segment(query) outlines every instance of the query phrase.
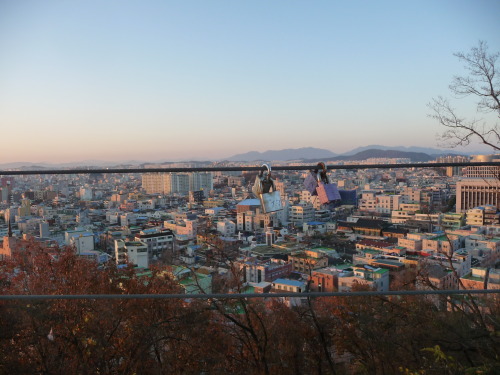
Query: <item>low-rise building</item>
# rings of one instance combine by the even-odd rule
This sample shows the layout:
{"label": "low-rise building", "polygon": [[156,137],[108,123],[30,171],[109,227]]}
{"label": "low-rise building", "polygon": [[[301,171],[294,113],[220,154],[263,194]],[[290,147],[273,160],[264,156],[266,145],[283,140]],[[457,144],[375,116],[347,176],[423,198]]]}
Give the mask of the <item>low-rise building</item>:
{"label": "low-rise building", "polygon": [[321,269],[313,270],[311,274],[310,279],[309,290],[313,292],[336,292],[338,289],[338,271],[328,268],[323,268]]}
{"label": "low-rise building", "polygon": [[236,232],[236,224],[232,221],[227,219],[223,221],[219,221],[217,224],[217,230],[222,236],[227,237],[234,236]]}
{"label": "low-rise building", "polygon": [[306,289],[306,283],[303,281],[288,279],[284,279],[280,278],[272,282],[272,290],[275,292],[282,292],[301,293],[305,291]]}
{"label": "low-rise building", "polygon": [[292,271],[292,263],[282,260],[276,259],[272,259],[265,261],[260,261],[255,258],[245,258],[247,259],[236,262],[236,264],[239,268],[242,274],[242,281],[245,283],[251,282],[252,283],[259,283],[263,281],[267,282],[271,282],[279,278],[285,278],[289,276]]}
{"label": "low-rise building", "polygon": [[173,249],[174,235],[171,230],[163,230],[159,228],[152,228],[150,229],[144,229],[139,232],[140,233],[135,235],[135,240],[140,242],[146,243],[148,250],[148,254],[150,258],[159,256],[166,251]]}
{"label": "low-rise building", "polygon": [[71,246],[75,247],[76,251],[78,254],[94,250],[94,237],[92,233],[82,230],[75,230],[71,231],[65,231],[65,243],[67,246]]}
{"label": "low-rise building", "polygon": [[292,224],[297,226],[301,226],[305,223],[310,222],[314,220],[314,208],[310,203],[302,202],[300,203],[289,207],[289,220]]}
{"label": "low-rise building", "polygon": [[289,256],[289,260],[292,264],[293,271],[295,271],[306,274],[310,274],[312,270],[326,267],[328,264],[328,256],[324,253],[320,251],[314,250],[304,250],[306,251],[295,252]]}
{"label": "low-rise building", "polygon": [[186,267],[178,266],[169,266],[166,271],[168,275],[178,282],[180,286],[183,290],[185,294],[191,294],[212,293],[212,277],[211,273],[207,270],[203,268],[195,270]]}
{"label": "low-rise building", "polygon": [[443,234],[439,234],[432,237],[424,238],[422,242],[422,250],[426,251],[429,250],[438,254],[440,253],[443,254],[451,255],[455,250],[460,248],[460,243],[459,239],[455,236]]}
{"label": "low-rise building", "polygon": [[487,285],[488,268],[472,267],[471,272],[465,275],[460,278],[460,289],[484,289]]}
{"label": "low-rise building", "polygon": [[339,292],[347,292],[352,290],[356,286],[364,286],[377,291],[389,291],[389,270],[381,268],[376,268],[365,265],[363,266],[353,266],[353,276],[345,276],[338,279],[338,288]]}
{"label": "low-rise building", "polygon": [[123,264],[130,263],[140,268],[149,268],[149,261],[148,250],[147,246],[144,242],[138,241],[131,241],[115,240],[115,259],[117,264]]}

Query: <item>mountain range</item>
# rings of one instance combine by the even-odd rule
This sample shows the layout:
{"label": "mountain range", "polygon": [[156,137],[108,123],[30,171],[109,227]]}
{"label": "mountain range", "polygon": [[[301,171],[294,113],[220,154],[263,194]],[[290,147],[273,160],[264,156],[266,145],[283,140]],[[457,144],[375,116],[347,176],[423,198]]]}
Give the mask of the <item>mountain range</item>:
{"label": "mountain range", "polygon": [[460,155],[455,152],[431,148],[415,147],[406,147],[400,146],[396,147],[392,147],[376,145],[360,147],[340,155],[324,149],[314,148],[311,147],[307,148],[276,150],[267,151],[263,153],[254,151],[235,155],[224,160],[231,161],[289,161],[293,160],[312,161],[322,160],[325,161],[350,161],[365,160],[371,158],[408,158],[413,162],[424,162],[434,160],[437,156],[446,155]]}
{"label": "mountain range", "polygon": [[[224,159],[212,160],[206,160],[206,162],[217,161],[239,161],[243,162],[258,161],[289,161],[293,160],[302,161],[348,161],[365,160],[371,158],[408,158],[413,162],[423,162],[432,160],[439,156],[446,155],[460,155],[456,152],[431,148],[415,147],[406,147],[400,146],[394,147],[378,145],[370,145],[351,150],[342,154],[337,154],[329,150],[320,148],[308,147],[294,149],[272,150],[261,152],[253,151],[235,155]],[[42,169],[75,168],[95,167],[99,168],[112,167],[143,166],[154,164],[166,164],[170,162],[166,161],[143,161],[137,160],[115,161],[93,160],[86,160],[79,162],[57,163],[46,163],[20,162],[4,163],[0,164],[0,169],[22,168],[35,170]],[[174,161],[177,163],[181,161]]]}
{"label": "mountain range", "polygon": [[253,151],[241,154],[238,154],[225,159],[227,161],[246,161],[269,160],[280,160],[284,161],[293,160],[323,158],[330,158],[339,155],[329,150],[310,147],[305,147],[307,148],[272,150],[261,152]]}
{"label": "mountain range", "polygon": [[[432,160],[435,160],[438,155],[430,155],[425,153],[419,152],[411,152],[395,150],[388,150],[368,149],[351,155],[340,155],[335,157],[322,160],[323,161],[360,161],[369,159],[374,158],[403,158],[410,159],[411,162],[428,162]],[[318,160],[316,158],[311,160],[303,160],[306,162],[313,162]]]}
{"label": "mountain range", "polygon": [[407,152],[423,153],[431,155],[453,154],[460,155],[460,153],[454,151],[431,148],[422,147],[414,146],[407,147],[403,146],[394,146],[372,145],[367,146],[359,147],[352,150],[341,155],[353,155],[363,151],[376,149],[379,150],[393,150]]}

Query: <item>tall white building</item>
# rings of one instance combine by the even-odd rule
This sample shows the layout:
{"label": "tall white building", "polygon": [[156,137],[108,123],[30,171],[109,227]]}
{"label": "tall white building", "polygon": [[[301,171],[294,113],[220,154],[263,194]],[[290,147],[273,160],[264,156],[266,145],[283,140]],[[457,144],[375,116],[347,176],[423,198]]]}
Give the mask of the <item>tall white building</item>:
{"label": "tall white building", "polygon": [[142,186],[146,191],[149,194],[164,193],[164,173],[142,173]]}
{"label": "tall white building", "polygon": [[189,174],[189,191],[197,191],[202,190],[205,192],[205,196],[207,196],[208,192],[213,189],[213,174],[210,172],[195,172]]}
{"label": "tall white building", "polygon": [[172,194],[174,193],[186,195],[189,193],[190,187],[190,179],[189,174],[170,173],[165,176],[165,194]]}
{"label": "tall white building", "polygon": [[213,189],[213,177],[212,173],[202,173],[194,172],[192,173],[146,173],[142,175],[142,186],[148,194],[155,194],[159,193],[164,194],[187,194],[191,191],[196,191],[203,190],[208,192]]}

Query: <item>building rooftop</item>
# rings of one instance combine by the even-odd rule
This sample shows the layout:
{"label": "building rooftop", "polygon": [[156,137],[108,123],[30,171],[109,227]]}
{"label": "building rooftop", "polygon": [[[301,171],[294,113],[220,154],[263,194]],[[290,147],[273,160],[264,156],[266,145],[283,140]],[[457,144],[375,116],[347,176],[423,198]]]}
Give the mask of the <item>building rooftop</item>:
{"label": "building rooftop", "polygon": [[125,242],[125,245],[128,246],[146,246],[145,244],[139,241],[131,241],[129,242]]}
{"label": "building rooftop", "polygon": [[484,282],[484,278],[482,277],[472,276],[472,273],[470,273],[462,277],[463,279],[475,281]]}
{"label": "building rooftop", "polygon": [[367,248],[363,249],[361,249],[360,252],[365,253],[371,254],[374,255],[382,254],[383,252],[379,250]]}
{"label": "building rooftop", "polygon": [[326,223],[319,221],[312,221],[305,223],[310,226],[324,225]]}
{"label": "building rooftop", "polygon": [[375,263],[378,265],[384,266],[385,265],[389,267],[404,267],[404,263],[398,261],[383,259],[377,259]]}
{"label": "building rooftop", "polygon": [[288,279],[284,279],[280,278],[281,279],[277,279],[272,283],[275,284],[279,284],[296,287],[301,287],[305,286],[305,283],[301,281]]}
{"label": "building rooftop", "polygon": [[245,199],[237,204],[237,206],[240,205],[247,205],[256,206],[260,206],[260,200],[258,199]]}

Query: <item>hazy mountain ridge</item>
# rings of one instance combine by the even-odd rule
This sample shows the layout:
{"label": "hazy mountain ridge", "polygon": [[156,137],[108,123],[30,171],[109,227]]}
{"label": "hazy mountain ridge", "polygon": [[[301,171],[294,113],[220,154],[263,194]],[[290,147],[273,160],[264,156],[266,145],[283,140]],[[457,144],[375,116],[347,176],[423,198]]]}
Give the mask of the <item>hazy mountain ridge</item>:
{"label": "hazy mountain ridge", "polygon": [[[371,158],[408,158],[413,162],[425,162],[433,160],[442,155],[460,155],[456,152],[450,152],[447,150],[442,150],[430,148],[416,147],[396,147],[400,149],[390,147],[374,145],[373,147],[368,146],[364,147],[360,147],[345,153],[339,155],[327,150],[314,148],[290,149],[259,152],[254,151],[242,154],[235,155],[224,160],[233,161],[243,161],[276,160],[287,161],[292,160],[313,161],[323,160],[324,161],[354,161],[363,160]],[[302,150],[308,150],[305,152],[299,152]],[[329,156],[329,153],[334,155]],[[424,150],[428,152],[420,151]]]}
{"label": "hazy mountain ridge", "polygon": [[412,162],[428,162],[432,160],[435,160],[437,155],[430,155],[425,153],[417,152],[410,152],[395,150],[368,149],[357,153],[353,155],[342,155],[329,159],[325,159],[325,161],[360,161],[369,159],[374,158],[408,158]]}
{"label": "hazy mountain ridge", "polygon": [[132,160],[128,161],[115,161],[93,160],[85,160],[78,162],[59,163],[33,162],[20,162],[4,163],[0,164],[0,168],[6,169],[15,168],[24,168],[47,169],[69,168],[100,167],[110,167],[120,165],[138,165],[145,162],[141,161],[136,161]]}
{"label": "hazy mountain ridge", "polygon": [[58,163],[36,162],[22,162],[0,163],[0,169],[41,169],[78,168],[94,167],[94,168],[138,166],[139,167],[151,166],[157,164],[190,163],[209,164],[215,161],[239,161],[243,162],[258,161],[288,161],[292,160],[313,161],[335,161],[364,160],[370,158],[408,158],[415,162],[423,162],[432,160],[439,156],[448,155],[460,155],[460,153],[453,151],[419,147],[414,146],[410,147],[394,147],[376,145],[361,147],[339,155],[329,150],[311,147],[307,147],[294,149],[270,150],[263,152],[252,151],[245,153],[239,154],[223,159],[209,159],[192,161],[184,160],[169,161],[165,160],[148,161],[140,160],[111,161],[99,160],[86,160],[78,162]]}
{"label": "hazy mountain ridge", "polygon": [[406,146],[394,146],[372,145],[367,145],[369,146],[358,147],[354,149],[347,152],[340,154],[343,155],[354,155],[367,150],[393,150],[398,151],[420,153],[424,153],[429,155],[433,155],[452,154],[460,155],[462,153],[454,151],[438,149],[434,148],[414,146],[404,147]]}
{"label": "hazy mountain ridge", "polygon": [[261,152],[253,151],[241,154],[237,154],[223,160],[232,161],[247,161],[270,160],[280,160],[284,161],[291,160],[296,160],[314,158],[330,158],[339,155],[329,150],[310,147],[306,147],[302,148],[294,149],[272,150]]}

